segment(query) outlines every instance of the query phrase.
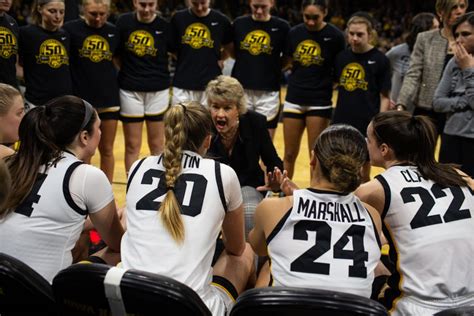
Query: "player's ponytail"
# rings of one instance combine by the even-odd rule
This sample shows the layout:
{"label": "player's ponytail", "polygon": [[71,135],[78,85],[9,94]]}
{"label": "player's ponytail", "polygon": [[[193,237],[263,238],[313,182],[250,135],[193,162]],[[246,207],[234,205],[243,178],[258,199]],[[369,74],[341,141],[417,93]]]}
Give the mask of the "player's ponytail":
{"label": "player's ponytail", "polygon": [[209,111],[197,102],[190,102],[188,103],[181,103],[170,108],[165,115],[164,119],[165,131],[165,145],[163,155],[163,165],[166,169],[165,173],[165,177],[167,192],[163,201],[160,206],[159,211],[164,225],[175,241],[182,243],[184,239],[185,235],[184,225],[181,216],[181,210],[180,203],[176,200],[175,188],[178,178],[182,170],[182,163],[181,161],[183,150],[189,150],[194,152],[198,152],[203,143],[205,138],[211,134],[212,122]]}
{"label": "player's ponytail", "polygon": [[43,106],[39,106],[32,109],[23,117],[19,127],[19,136],[20,144],[17,153],[6,159],[12,178],[12,189],[4,208],[0,212],[0,218],[12,211],[28,196],[35,182],[41,166],[49,167],[56,164],[63,157],[62,152],[66,150],[70,144],[74,142],[78,134],[84,130],[93,135],[93,125],[97,119],[97,114],[90,104],[75,96],[63,96],[52,100]]}
{"label": "player's ponytail", "polygon": [[360,185],[362,177],[361,171],[363,166],[368,160],[368,152],[365,140],[362,134],[356,129],[347,125],[337,124],[339,125],[332,125],[321,133],[316,142],[314,149],[315,154],[320,163],[322,175],[333,184],[338,191],[346,193],[354,191]]}
{"label": "player's ponytail", "polygon": [[437,137],[434,125],[428,117],[424,116],[413,116],[409,113],[404,111],[388,111],[376,114],[372,120],[371,124],[378,144],[384,143],[393,150],[395,156],[398,161],[410,163],[416,165],[422,177],[428,180],[432,180],[437,183],[448,186],[466,186],[467,182],[463,178],[455,169],[456,166],[451,164],[441,164],[435,161],[434,155]]}

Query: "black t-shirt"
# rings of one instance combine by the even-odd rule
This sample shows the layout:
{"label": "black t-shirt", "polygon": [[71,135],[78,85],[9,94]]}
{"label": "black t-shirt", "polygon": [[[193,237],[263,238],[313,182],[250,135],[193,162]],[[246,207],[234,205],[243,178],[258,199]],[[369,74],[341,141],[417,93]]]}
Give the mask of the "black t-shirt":
{"label": "black t-shirt", "polygon": [[120,50],[121,66],[118,79],[120,88],[131,91],[151,92],[163,90],[168,88],[170,84],[170,76],[168,66],[168,56],[170,40],[170,32],[169,23],[162,18],[158,16],[150,23],[143,23],[138,21],[135,12],[122,14],[118,19],[116,25],[119,31],[121,40]]}
{"label": "black t-shirt", "polygon": [[342,123],[351,125],[355,127],[365,135],[367,127],[372,117],[380,111],[380,93],[384,92],[389,93],[391,86],[390,62],[385,55],[375,48],[374,48],[365,53],[357,54],[348,49],[340,53],[336,58],[336,74],[338,82],[338,98],[332,124]]}
{"label": "black t-shirt", "polygon": [[0,82],[8,84],[18,88],[16,77],[16,63],[18,51],[18,47],[19,29],[17,22],[12,17],[5,13],[6,14],[0,15]]}
{"label": "black t-shirt", "polygon": [[217,61],[221,58],[221,46],[232,42],[232,34],[231,25],[229,19],[218,11],[211,9],[208,15],[204,17],[196,17],[189,8],[176,12],[171,21],[173,40],[173,46],[174,50],[177,54],[177,60],[176,71],[173,82],[173,86],[183,89],[190,90],[204,90],[208,82],[222,73]]}
{"label": "black t-shirt", "polygon": [[114,25],[107,23],[100,29],[89,27],[82,18],[69,22],[64,25],[64,29],[70,34],[71,41],[70,50],[70,65],[74,94],[84,99],[97,108],[119,106],[119,97],[116,71],[113,64],[112,59],[118,47],[120,40],[118,31]]}
{"label": "black t-shirt", "polygon": [[287,54],[292,57],[293,61],[292,73],[289,78],[288,89],[286,99],[289,102],[303,106],[326,106],[332,104],[332,87],[334,67],[334,60],[336,55],[345,48],[345,40],[342,32],[334,26],[328,23],[321,31],[309,31],[304,24],[299,24],[291,29],[288,36],[288,43]]}
{"label": "black t-shirt", "polygon": [[244,16],[236,19],[233,24],[233,31],[235,55],[236,60],[232,72],[232,76],[239,80],[245,89],[272,91],[277,91],[280,89],[281,67],[281,58],[286,46],[287,35],[290,28],[289,23],[277,17],[272,16],[270,20],[265,22],[258,21],[254,21],[251,16]]}
{"label": "black t-shirt", "polygon": [[20,61],[23,65],[25,82],[26,87],[25,98],[29,101],[36,105],[41,105],[53,98],[64,95],[72,94],[72,86],[69,65],[69,56],[70,38],[68,33],[62,29],[52,32],[44,29],[36,25],[28,25],[20,28],[19,53],[20,57]]}

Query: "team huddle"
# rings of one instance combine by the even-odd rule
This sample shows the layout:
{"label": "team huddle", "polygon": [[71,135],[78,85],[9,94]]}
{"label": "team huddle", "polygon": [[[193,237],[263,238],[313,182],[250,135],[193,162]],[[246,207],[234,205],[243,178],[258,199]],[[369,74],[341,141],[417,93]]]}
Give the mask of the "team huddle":
{"label": "team huddle", "polygon": [[[32,13],[33,24],[18,28],[16,21],[7,14],[12,0],[0,1],[0,251],[27,263],[51,284],[60,270],[82,260],[161,274],[180,281],[194,290],[214,315],[228,315],[238,296],[249,288],[272,286],[313,288],[350,293],[380,301],[392,315],[430,315],[452,307],[474,306],[474,237],[474,169],[474,103],[470,95],[474,84],[474,13],[466,13],[467,0],[438,0],[435,7],[442,24],[439,29],[435,15],[425,14],[414,18],[413,40],[385,55],[376,48],[375,23],[366,12],[356,12],[348,19],[346,34],[326,21],[328,0],[302,0],[303,23],[292,27],[286,21],[270,14],[275,0],[249,0],[251,14],[231,20],[210,6],[210,0],[188,0],[188,8],[176,12],[168,22],[157,14],[157,0],[133,0],[135,11],[120,15],[115,25],[107,22],[111,0],[82,0],[83,17],[64,23],[64,0],[37,0]],[[122,121],[125,141],[126,207],[118,210],[111,185],[115,166],[114,143],[118,120]],[[308,135],[310,186],[300,189],[291,181],[305,128]],[[91,228],[99,232],[105,247],[94,253],[79,252]],[[283,160],[279,157],[272,141],[281,118],[285,144]],[[291,69],[285,99],[280,107],[281,70]],[[139,160],[144,122],[150,155]],[[230,76],[221,74],[225,59],[235,60]],[[99,148],[101,169],[88,163]],[[370,180],[370,165],[386,169]],[[438,135],[442,138],[439,162],[434,158]],[[393,66],[407,55],[411,61],[400,69]],[[381,261],[382,244],[390,245],[388,257]],[[17,75],[24,79],[24,93],[20,92]],[[338,92],[334,109],[332,100],[335,84]],[[373,285],[381,278],[385,283],[382,289]],[[170,71],[170,59],[175,61],[175,71]],[[434,52],[429,45],[442,47]]]}

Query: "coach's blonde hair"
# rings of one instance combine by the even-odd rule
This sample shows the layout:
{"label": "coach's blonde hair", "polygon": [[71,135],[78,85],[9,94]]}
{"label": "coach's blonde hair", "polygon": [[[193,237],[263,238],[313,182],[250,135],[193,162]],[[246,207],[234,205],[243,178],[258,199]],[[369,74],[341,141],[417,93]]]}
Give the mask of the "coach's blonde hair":
{"label": "coach's blonde hair", "polygon": [[185,234],[184,227],[181,216],[181,209],[176,197],[174,190],[176,182],[182,170],[181,160],[183,151],[186,150],[198,152],[206,137],[210,135],[213,124],[209,111],[197,102],[192,101],[187,103],[181,103],[170,108],[164,116],[165,134],[165,144],[163,154],[163,165],[165,168],[165,179],[167,192],[159,210],[164,225],[175,241],[182,244]]}
{"label": "coach's blonde hair", "polygon": [[10,109],[13,103],[14,98],[20,96],[21,98],[21,95],[19,91],[13,87],[7,84],[1,83],[0,84],[0,116],[6,115]]}
{"label": "coach's blonde hair", "polygon": [[241,115],[247,112],[247,100],[242,86],[238,80],[230,76],[220,75],[215,79],[209,82],[206,88],[206,93],[208,101],[212,100],[217,101],[231,102],[236,103],[239,114]]}

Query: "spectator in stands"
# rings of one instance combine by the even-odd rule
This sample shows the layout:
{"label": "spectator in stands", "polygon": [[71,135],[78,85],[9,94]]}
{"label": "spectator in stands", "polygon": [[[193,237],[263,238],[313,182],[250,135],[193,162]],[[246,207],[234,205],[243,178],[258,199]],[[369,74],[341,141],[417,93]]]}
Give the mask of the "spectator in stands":
{"label": "spectator in stands", "polygon": [[72,263],[72,250],[81,233],[88,215],[95,227],[111,250],[119,251],[120,243],[123,232],[116,210],[112,188],[105,174],[100,170],[83,162],[94,154],[100,139],[100,120],[96,112],[89,103],[73,96],[64,96],[52,100],[43,106],[34,108],[27,113],[21,122],[19,131],[20,145],[17,153],[8,158],[7,162],[12,179],[12,192],[4,206],[0,211],[0,251],[15,257],[30,266],[51,283],[56,273]]}
{"label": "spectator in stands", "polygon": [[444,128],[439,156],[439,161],[445,163],[454,163],[459,165],[461,170],[466,173],[471,177],[474,177],[474,56],[474,13],[472,12],[459,17],[453,25],[453,33],[456,40],[456,44],[453,48],[454,56],[448,63],[446,67],[442,78],[435,93],[433,105],[434,110],[438,112],[447,113],[447,120]]}
{"label": "spectator in stands", "polygon": [[425,31],[439,28],[439,23],[435,15],[431,13],[424,12],[418,14],[412,19],[409,32],[404,43],[395,46],[389,50],[386,54],[390,61],[391,65],[392,74],[390,99],[391,103],[391,108],[395,107],[397,103],[399,93],[405,76],[409,66],[410,58],[418,34]]}
{"label": "spectator in stands", "polygon": [[432,315],[444,309],[463,306],[472,306],[474,302],[474,275],[471,268],[474,255],[474,241],[472,234],[474,227],[474,181],[451,165],[440,164],[435,161],[436,129],[427,116],[413,116],[405,111],[389,111],[375,115],[367,130],[367,142],[372,165],[387,169],[383,173],[371,181],[360,186],[356,194],[363,201],[373,206],[380,213],[387,229],[383,231],[390,244],[390,258],[397,268],[388,279],[388,288],[384,293],[384,303],[393,315]]}
{"label": "spectator in stands", "polygon": [[[148,157],[136,162],[131,169],[131,174],[128,180],[127,203],[127,229],[121,246],[123,267],[142,270],[169,276],[191,287],[202,299],[214,315],[227,315],[235,299],[242,293],[253,270],[254,253],[244,239],[244,220],[241,194],[237,176],[231,167],[203,157],[210,145],[212,125],[212,120],[209,111],[196,101],[171,107],[165,116],[165,148],[162,155]],[[211,269],[211,264],[216,246],[216,241],[221,231],[225,249]]]}
{"label": "spectator in stands", "polygon": [[434,94],[436,88],[442,75],[444,67],[453,55],[454,38],[451,29],[452,25],[458,17],[465,13],[468,5],[468,0],[436,0],[436,11],[441,23],[441,29],[436,29],[420,33],[415,43],[411,57],[410,64],[402,85],[396,106],[400,109],[406,109],[412,112],[416,115],[428,115],[435,123],[438,135],[442,133],[445,122],[445,113],[435,113],[432,106]]}

